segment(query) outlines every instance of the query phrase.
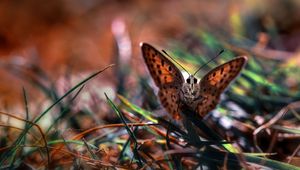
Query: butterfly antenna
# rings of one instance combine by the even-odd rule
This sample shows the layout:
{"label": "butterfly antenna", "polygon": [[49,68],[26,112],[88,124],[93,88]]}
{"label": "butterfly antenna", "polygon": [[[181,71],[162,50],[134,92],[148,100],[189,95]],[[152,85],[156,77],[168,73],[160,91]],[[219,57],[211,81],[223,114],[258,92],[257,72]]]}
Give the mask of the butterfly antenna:
{"label": "butterfly antenna", "polygon": [[163,53],[167,55],[170,59],[178,65],[185,71],[190,75],[190,73],[179,63],[166,52],[167,51],[162,50]]}
{"label": "butterfly antenna", "polygon": [[205,64],[198,69],[193,75],[194,77],[196,73],[206,65],[221,55],[224,51],[224,49],[222,49],[216,56],[211,59]]}

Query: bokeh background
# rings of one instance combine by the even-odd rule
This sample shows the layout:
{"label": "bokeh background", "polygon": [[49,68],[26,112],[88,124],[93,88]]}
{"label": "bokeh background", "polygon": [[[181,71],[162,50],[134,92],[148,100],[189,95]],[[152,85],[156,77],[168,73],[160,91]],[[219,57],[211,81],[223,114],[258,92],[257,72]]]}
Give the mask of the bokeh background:
{"label": "bokeh background", "polygon": [[[114,0],[110,1],[81,1],[55,0],[47,2],[42,2],[35,0],[27,0],[22,2],[14,1],[1,1],[0,6],[0,56],[2,65],[13,64],[34,64],[40,66],[52,77],[53,81],[57,81],[67,70],[71,70],[71,74],[85,73],[102,68],[112,63],[128,63],[134,71],[143,74],[145,70],[140,51],[139,42],[147,42],[165,49],[170,49],[168,45],[171,41],[181,42],[190,48],[197,46],[201,49],[201,44],[195,44],[190,34],[199,31],[209,31],[225,40],[234,37],[245,37],[250,41],[249,50],[258,42],[260,36],[263,45],[271,49],[276,49],[285,55],[265,55],[269,57],[279,58],[284,60],[296,54],[299,49],[300,23],[300,3],[296,0],[274,0],[261,1],[257,0],[241,1],[230,0],[226,1],[199,1],[195,0],[183,1],[168,0],[164,1],[133,0],[125,1]],[[0,70],[0,90],[2,107],[15,107],[22,99],[22,87],[26,88],[32,94],[36,94],[35,88],[29,85],[25,80],[21,80],[14,74],[9,74],[9,69],[14,66],[3,66]],[[119,80],[110,69],[102,75],[108,83],[114,84]],[[262,33],[269,35],[268,40],[264,40]]]}

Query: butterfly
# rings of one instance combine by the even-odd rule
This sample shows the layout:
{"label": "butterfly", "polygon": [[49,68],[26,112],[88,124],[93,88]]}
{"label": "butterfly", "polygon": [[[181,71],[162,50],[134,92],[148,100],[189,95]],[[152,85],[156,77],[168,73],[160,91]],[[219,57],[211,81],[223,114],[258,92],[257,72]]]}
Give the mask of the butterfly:
{"label": "butterfly", "polygon": [[143,57],[149,71],[156,85],[159,89],[158,95],[161,103],[167,111],[167,112],[171,114],[174,119],[180,119],[180,105],[184,103],[198,113],[200,117],[204,117],[209,112],[215,108],[219,101],[221,94],[235,77],[240,73],[247,60],[246,56],[237,57],[209,71],[200,81],[191,74],[185,81],[179,69],[164,55],[152,46],[146,43],[141,43],[141,48]]}

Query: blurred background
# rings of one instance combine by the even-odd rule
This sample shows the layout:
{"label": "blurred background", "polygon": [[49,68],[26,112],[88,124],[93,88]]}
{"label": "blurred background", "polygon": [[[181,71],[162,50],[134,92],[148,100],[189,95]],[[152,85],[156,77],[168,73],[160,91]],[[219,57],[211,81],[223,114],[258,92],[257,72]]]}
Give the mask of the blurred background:
{"label": "blurred background", "polygon": [[[76,134],[72,129],[89,129],[101,124],[115,123],[120,121],[107,103],[104,92],[114,101],[121,105],[116,94],[122,94],[131,102],[146,109],[158,113],[159,105],[155,97],[157,90],[144,63],[141,53],[140,42],[150,43],[159,50],[164,49],[190,72],[192,73],[223,49],[225,53],[201,71],[197,77],[201,78],[210,69],[239,55],[248,55],[249,61],[242,74],[226,94],[217,110],[212,113],[217,117],[227,117],[215,121],[222,125],[220,129],[226,129],[226,139],[237,141],[244,152],[273,152],[280,153],[271,158],[286,162],[292,162],[291,155],[299,155],[299,114],[287,112],[287,109],[300,109],[300,76],[300,0],[294,0],[212,0],[208,1],[192,0],[183,1],[171,0],[55,0],[48,1],[28,0],[22,1],[10,0],[0,2],[0,110],[15,115],[32,120],[62,96],[72,87],[93,73],[103,69],[111,64],[115,64],[88,82],[81,90],[74,92],[51,110],[51,114],[45,114],[39,123],[43,129],[49,128],[47,132],[51,140],[61,139],[61,134],[66,138]],[[290,114],[283,119],[277,119],[278,126],[274,127],[272,133],[258,128],[282,112]],[[5,146],[14,140],[14,130],[11,130],[1,137],[1,146]],[[24,122],[15,123],[9,118],[1,116],[1,121],[16,126],[23,127]],[[34,154],[25,153],[33,158],[29,160],[40,166],[41,158],[37,159]],[[253,140],[253,133],[262,132],[258,144]],[[114,136],[106,140],[119,139],[119,133],[113,133]],[[293,159],[295,165],[299,164],[299,157]],[[95,140],[95,146],[102,142]],[[119,128],[120,132],[124,133],[125,129]],[[130,115],[125,108],[124,113]],[[146,119],[141,118],[138,122]]]}
{"label": "blurred background", "polygon": [[[259,44],[263,48],[280,50],[277,54],[260,51],[259,52],[268,57],[284,60],[296,55],[299,49],[300,23],[300,3],[296,0],[273,0],[261,1],[257,0],[241,1],[230,0],[224,1],[215,0],[211,1],[200,1],[196,0],[182,1],[169,0],[165,1],[136,0],[120,1],[122,0],[102,1],[91,0],[87,1],[81,1],[55,0],[42,3],[36,0],[16,1],[0,1],[0,56],[1,61],[0,76],[0,90],[1,108],[15,108],[22,99],[22,87],[26,88],[30,95],[35,96],[32,100],[37,100],[36,88],[28,83],[28,79],[21,74],[20,70],[16,71],[14,67],[27,67],[31,64],[41,67],[51,78],[55,83],[67,72],[75,76],[81,73],[86,73],[103,68],[112,63],[118,64],[101,75],[103,83],[109,85],[118,83],[118,76],[112,71],[128,65],[138,74],[147,74],[142,59],[139,44],[141,42],[147,42],[159,48],[171,50],[170,43],[181,42],[190,53],[199,54],[202,47],[191,35],[201,31],[215,35],[222,41],[228,42],[234,38],[241,39],[247,39],[246,48],[250,49]],[[216,54],[218,49],[210,54]],[[132,73],[129,77],[135,77]],[[19,76],[23,76],[21,80]]]}

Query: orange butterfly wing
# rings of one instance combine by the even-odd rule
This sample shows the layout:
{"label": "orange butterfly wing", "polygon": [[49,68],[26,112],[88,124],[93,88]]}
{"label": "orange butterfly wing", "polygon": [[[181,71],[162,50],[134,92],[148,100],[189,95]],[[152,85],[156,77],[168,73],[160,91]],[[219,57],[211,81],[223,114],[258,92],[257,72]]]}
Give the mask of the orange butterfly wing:
{"label": "orange butterfly wing", "polygon": [[213,69],[202,78],[200,82],[200,93],[201,99],[197,107],[197,110],[200,115],[200,116],[204,117],[207,113],[215,108],[219,101],[220,95],[226,88],[234,78],[238,75],[245,64],[247,60],[247,57],[243,56],[242,57],[238,57]]}
{"label": "orange butterfly wing", "polygon": [[166,109],[175,119],[179,119],[178,107],[180,102],[179,95],[180,90],[184,81],[183,77],[180,71],[173,63],[157,50],[146,42],[141,45],[143,57],[149,71],[156,85],[160,88],[158,95],[162,104]]}

